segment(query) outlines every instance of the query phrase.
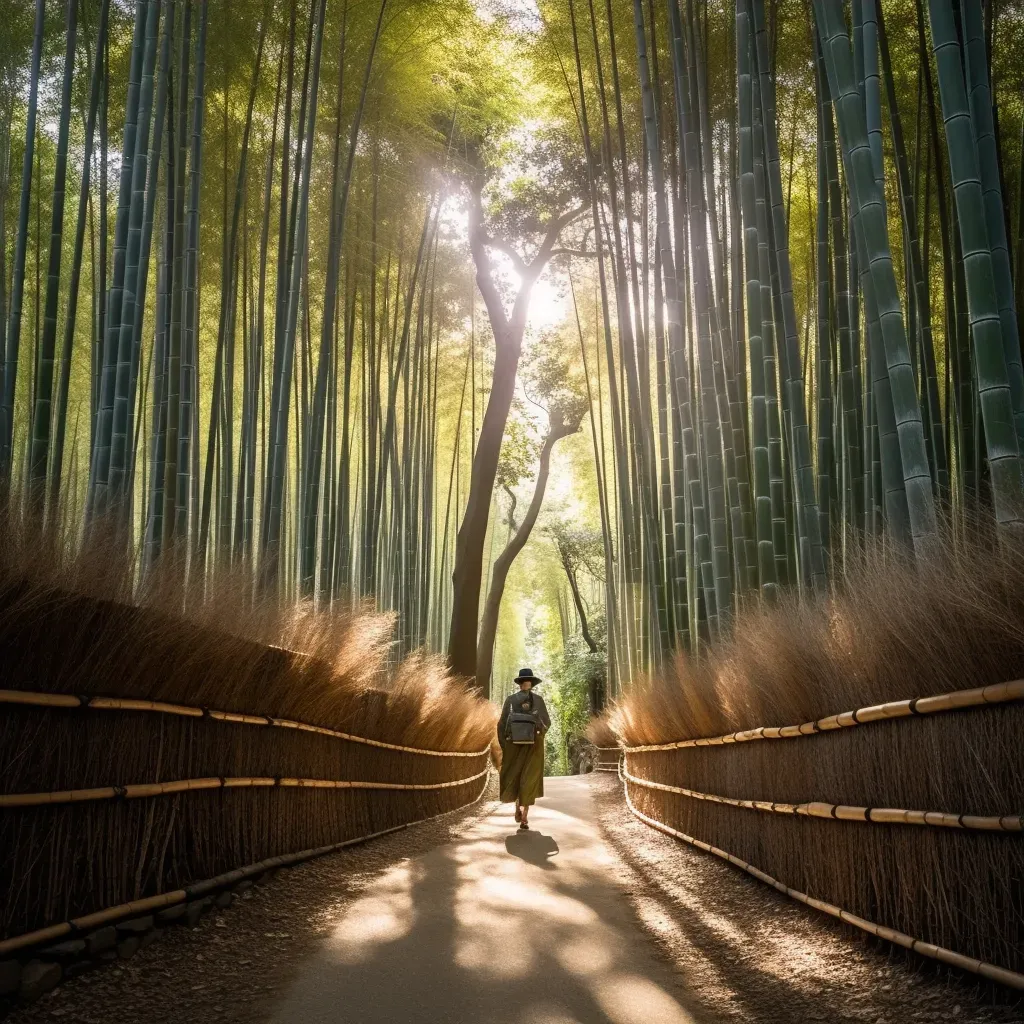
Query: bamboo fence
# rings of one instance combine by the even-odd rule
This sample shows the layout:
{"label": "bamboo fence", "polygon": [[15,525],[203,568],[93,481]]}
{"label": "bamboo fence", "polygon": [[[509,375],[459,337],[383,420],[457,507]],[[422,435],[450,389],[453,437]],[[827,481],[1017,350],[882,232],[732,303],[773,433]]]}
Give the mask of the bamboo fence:
{"label": "bamboo fence", "polygon": [[[3,691],[0,700],[9,710],[0,727],[0,750],[31,750],[34,766],[7,775],[3,789],[16,785],[17,778],[86,779],[149,770],[151,782],[51,787],[45,790],[0,792],[0,838],[2,933],[16,938],[0,942],[0,952],[97,925],[97,903],[126,908],[125,914],[163,904],[170,894],[192,893],[194,878],[221,877],[241,863],[260,863],[280,857],[306,859],[292,851],[325,851],[463,806],[482,795],[489,769],[489,749],[473,752],[425,750],[291,721],[279,728],[247,729],[282,724],[264,716],[213,713],[164,702]],[[175,762],[209,766],[218,774],[160,779]],[[256,764],[263,772],[234,773],[230,768]],[[111,716],[83,714],[86,708],[120,712]],[[296,772],[320,765],[323,771]],[[64,925],[48,925],[57,916]]]}
{"label": "bamboo fence", "polygon": [[944,947],[917,939],[896,930],[879,925],[834,905],[814,898],[790,887],[736,856],[677,830],[641,812],[634,806],[627,789],[626,802],[631,812],[640,820],[650,826],[730,863],[788,896],[874,936],[896,944],[904,948],[952,966],[1017,989],[1024,990],[1024,974],[960,954]]}
{"label": "bamboo fence", "polygon": [[[1024,679],[862,708],[795,726],[757,728],[731,734],[624,748],[621,775],[631,811],[647,823],[727,860],[783,892],[875,936],[1003,984],[1024,989],[1024,779]],[[778,744],[757,741],[800,738],[809,742]]]}
{"label": "bamboo fence", "polygon": [[[142,899],[127,902],[0,941],[0,957],[8,956],[71,936],[84,933],[106,924],[139,916],[204,897],[209,894],[270,871],[304,862],[421,824],[438,816],[432,816],[394,826],[376,832],[317,848],[269,858],[178,889]],[[485,791],[485,785],[471,804],[479,801]],[[489,774],[489,767],[481,775]]]}
{"label": "bamboo fence", "polygon": [[243,620],[236,633],[156,607],[136,606],[0,575],[0,914],[0,942],[64,922],[89,921],[99,908],[135,905],[266,860],[326,849],[465,806],[484,792],[494,711],[446,679],[437,665],[416,656],[389,668],[383,658],[390,638],[373,620],[345,619],[315,634],[308,654],[261,641]]}

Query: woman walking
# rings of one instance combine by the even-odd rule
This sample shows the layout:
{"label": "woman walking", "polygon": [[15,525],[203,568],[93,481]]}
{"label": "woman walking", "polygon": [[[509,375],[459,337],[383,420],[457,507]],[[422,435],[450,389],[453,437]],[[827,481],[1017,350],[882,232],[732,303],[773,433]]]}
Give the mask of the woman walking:
{"label": "woman walking", "polygon": [[551,723],[542,696],[533,692],[533,687],[542,681],[528,668],[522,668],[515,680],[520,689],[505,700],[498,725],[498,738],[502,751],[502,763],[500,773],[500,801],[516,803],[515,820],[520,823],[520,830],[528,830],[528,809],[543,793],[544,755],[544,736]]}

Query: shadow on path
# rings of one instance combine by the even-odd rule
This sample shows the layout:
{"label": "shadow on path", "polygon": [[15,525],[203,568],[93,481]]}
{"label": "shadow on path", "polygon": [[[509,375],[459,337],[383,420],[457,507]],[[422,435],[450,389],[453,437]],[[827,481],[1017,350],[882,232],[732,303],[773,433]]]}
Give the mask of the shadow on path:
{"label": "shadow on path", "polygon": [[507,853],[536,866],[547,869],[552,869],[556,866],[551,859],[559,853],[559,847],[554,838],[533,830],[528,831],[519,831],[505,838],[505,848]]}
{"label": "shadow on path", "polygon": [[548,797],[531,814],[539,830],[509,835],[511,807],[493,814],[474,825],[461,840],[399,864],[382,875],[345,914],[326,943],[271,1012],[273,1024],[376,1024],[386,1022],[483,1024],[712,1024],[721,1018],[708,1010],[696,1011],[677,974],[659,956],[637,923],[618,878],[617,864],[597,831],[590,788],[583,777],[547,780]]}

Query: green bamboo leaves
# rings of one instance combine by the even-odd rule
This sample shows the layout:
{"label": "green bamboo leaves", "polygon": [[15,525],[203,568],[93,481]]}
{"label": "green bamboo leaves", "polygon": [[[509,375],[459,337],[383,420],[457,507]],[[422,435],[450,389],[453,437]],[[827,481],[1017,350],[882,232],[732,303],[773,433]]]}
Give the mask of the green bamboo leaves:
{"label": "green bamboo leaves", "polygon": [[[826,590],[875,542],[929,550],[940,521],[1017,528],[1021,521],[1024,382],[1017,301],[1024,292],[1019,99],[990,69],[1011,15],[986,23],[984,6],[967,0],[917,0],[902,14],[875,0],[814,0],[812,21],[766,1],[546,0],[513,69],[504,24],[478,18],[471,0],[237,0],[37,2],[24,12],[15,77],[0,81],[0,483],[20,510],[70,534],[109,536],[138,563],[138,581],[166,572],[186,586],[228,572],[248,576],[251,596],[327,602],[372,599],[401,618],[399,647],[447,647],[453,667],[467,678],[492,655],[479,621],[499,544],[487,545],[504,500],[496,474],[506,423],[517,402],[519,361],[530,345],[529,299],[541,274],[573,297],[577,331],[562,327],[584,364],[592,416],[579,496],[602,522],[603,596],[611,690],[681,653],[702,658],[754,604]],[[509,218],[500,198],[529,115],[558,171],[536,169],[524,222]],[[510,96],[533,76],[546,101],[527,113]],[[524,283],[514,295],[505,268]]]}

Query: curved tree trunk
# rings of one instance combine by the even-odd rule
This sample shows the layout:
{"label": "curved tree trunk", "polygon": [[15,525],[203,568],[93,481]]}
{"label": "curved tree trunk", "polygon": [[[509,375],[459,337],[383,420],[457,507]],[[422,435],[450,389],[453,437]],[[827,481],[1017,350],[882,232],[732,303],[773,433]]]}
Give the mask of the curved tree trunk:
{"label": "curved tree trunk", "polygon": [[588,619],[579,588],[576,571],[567,555],[560,550],[560,559],[569,584],[574,606],[580,621],[581,634],[591,653],[598,653],[599,647],[590,631]]}
{"label": "curved tree trunk", "polygon": [[[552,220],[535,257],[528,264],[506,243],[488,238],[483,223],[482,198],[478,187],[473,193],[470,205],[470,245],[477,271],[477,283],[486,304],[495,340],[496,354],[491,388],[473,461],[467,506],[456,540],[453,580],[454,591],[448,650],[450,666],[456,675],[472,678],[477,676],[477,627],[483,566],[483,552],[495,479],[504,431],[513,396],[532,289],[551,256],[561,231],[580,214],[581,209],[574,209]],[[487,251],[488,246],[498,248],[510,256],[522,281],[510,314],[506,315],[502,301],[492,277],[492,266]],[[489,672],[477,683],[480,691],[486,691]]]}
{"label": "curved tree trunk", "polygon": [[494,645],[503,593],[510,570],[516,558],[527,542],[538,517],[542,505],[550,468],[551,453],[556,442],[561,438],[576,432],[579,428],[579,420],[569,423],[556,416],[552,422],[542,447],[537,477],[532,500],[522,523],[494,563],[490,589],[487,596],[480,626],[479,642],[476,653],[476,683],[485,695],[489,693]]}

